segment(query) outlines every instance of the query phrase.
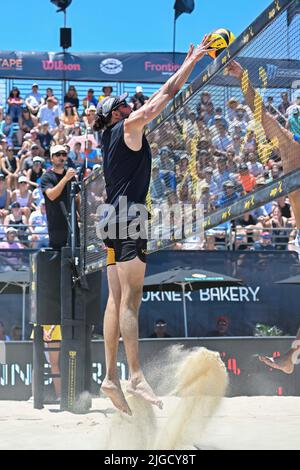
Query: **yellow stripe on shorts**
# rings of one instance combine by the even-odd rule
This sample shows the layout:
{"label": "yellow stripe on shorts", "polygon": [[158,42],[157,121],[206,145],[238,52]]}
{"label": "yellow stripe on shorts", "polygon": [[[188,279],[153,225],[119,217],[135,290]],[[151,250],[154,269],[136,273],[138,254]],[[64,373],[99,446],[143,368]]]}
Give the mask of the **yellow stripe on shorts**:
{"label": "yellow stripe on shorts", "polygon": [[114,248],[107,248],[107,257],[106,264],[107,266],[111,265],[115,265],[116,264],[115,257],[115,253]]}

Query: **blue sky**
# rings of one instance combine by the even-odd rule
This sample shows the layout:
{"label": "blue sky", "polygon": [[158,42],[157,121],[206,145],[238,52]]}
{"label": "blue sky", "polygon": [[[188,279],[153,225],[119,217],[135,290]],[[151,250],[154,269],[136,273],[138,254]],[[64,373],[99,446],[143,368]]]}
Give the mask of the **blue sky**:
{"label": "blue sky", "polygon": [[[127,51],[172,51],[173,37],[174,0],[74,0],[67,11],[67,26],[72,27],[73,33],[73,45],[71,51],[110,51],[120,52]],[[59,28],[63,26],[63,13],[56,13],[56,7],[48,0],[16,0],[12,3],[1,1],[1,8],[2,26],[0,30],[0,50],[21,50],[54,51],[59,50]],[[220,27],[231,29],[237,37],[271,2],[271,0],[195,0],[195,11],[191,14],[183,14],[177,19],[176,50],[180,52],[185,52],[190,42],[197,43],[205,33]]]}

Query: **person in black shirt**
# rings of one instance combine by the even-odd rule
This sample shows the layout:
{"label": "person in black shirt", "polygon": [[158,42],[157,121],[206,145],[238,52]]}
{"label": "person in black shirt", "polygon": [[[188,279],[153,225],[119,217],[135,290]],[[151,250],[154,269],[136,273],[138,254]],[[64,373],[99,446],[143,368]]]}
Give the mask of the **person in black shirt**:
{"label": "person in black shirt", "polygon": [[42,175],[41,182],[41,188],[45,199],[49,238],[49,246],[58,251],[68,243],[68,227],[67,222],[62,210],[60,202],[63,202],[68,212],[69,212],[70,200],[70,191],[71,181],[75,179],[76,171],[74,168],[65,169],[67,158],[67,153],[63,145],[55,145],[50,148],[51,159],[53,166]]}
{"label": "person in black shirt", "polygon": [[156,319],[154,331],[149,337],[150,338],[168,338],[172,337],[166,332],[167,325],[166,321],[162,319],[158,319],[157,321]]}
{"label": "person in black shirt", "polygon": [[[121,388],[116,365],[120,332],[123,339],[129,368],[128,392],[137,395],[161,408],[163,403],[154,393],[144,376],[140,366],[138,348],[138,312],[142,297],[145,269],[147,240],[139,216],[133,214],[135,205],[144,206],[149,187],[151,174],[151,151],[144,133],[145,126],[160,114],[186,82],[197,62],[203,58],[210,44],[209,39],[205,36],[202,43],[195,48],[191,45],[185,60],[179,70],[135,112],[126,102],[128,94],[104,99],[98,104],[94,127],[94,131],[98,132],[104,130],[102,137],[102,145],[103,165],[107,196],[106,204],[110,204],[114,218],[107,221],[109,237],[104,240],[107,247],[107,270],[109,289],[109,296],[104,318],[104,334],[106,365],[106,375],[101,388],[119,410],[132,415]],[[126,199],[125,209],[122,213],[120,205]],[[138,237],[132,236],[131,228]],[[112,237],[113,228],[117,229]]]}

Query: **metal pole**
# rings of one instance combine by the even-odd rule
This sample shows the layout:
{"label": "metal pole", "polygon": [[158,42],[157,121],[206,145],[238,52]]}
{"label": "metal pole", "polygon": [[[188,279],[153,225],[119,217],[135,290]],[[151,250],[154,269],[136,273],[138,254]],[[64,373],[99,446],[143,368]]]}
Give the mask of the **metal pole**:
{"label": "metal pole", "polygon": [[188,337],[188,333],[187,316],[186,306],[185,291],[185,284],[181,284],[182,288],[183,304],[184,323],[184,329],[186,339]]}
{"label": "metal pole", "polygon": [[175,64],[175,57],[176,41],[176,19],[175,14],[174,12],[174,16],[173,33],[173,64]]}
{"label": "metal pole", "polygon": [[22,339],[24,342],[25,338],[25,324],[26,306],[26,289],[27,285],[26,284],[22,284]]}

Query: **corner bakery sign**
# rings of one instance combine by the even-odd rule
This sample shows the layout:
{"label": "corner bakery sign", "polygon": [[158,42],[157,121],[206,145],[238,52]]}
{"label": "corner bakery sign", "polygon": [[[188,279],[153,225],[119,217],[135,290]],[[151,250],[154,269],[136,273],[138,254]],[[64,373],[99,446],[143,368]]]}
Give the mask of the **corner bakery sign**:
{"label": "corner bakery sign", "polygon": [[0,56],[0,70],[22,70],[23,68],[23,59],[21,58],[1,58]]}

